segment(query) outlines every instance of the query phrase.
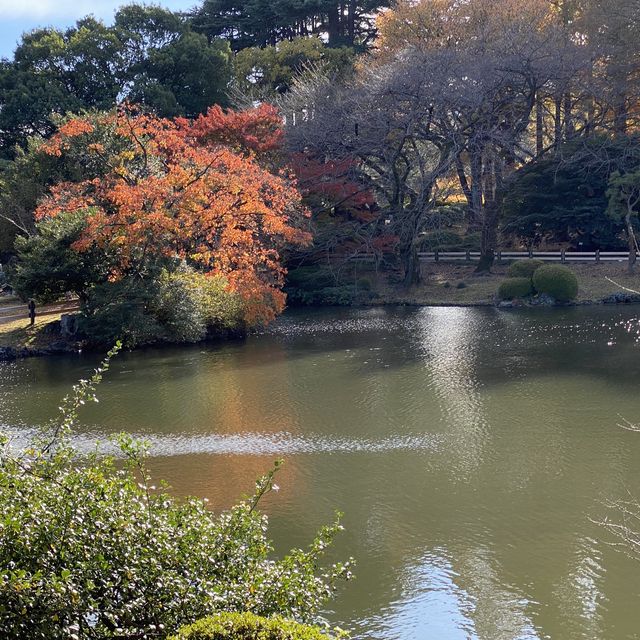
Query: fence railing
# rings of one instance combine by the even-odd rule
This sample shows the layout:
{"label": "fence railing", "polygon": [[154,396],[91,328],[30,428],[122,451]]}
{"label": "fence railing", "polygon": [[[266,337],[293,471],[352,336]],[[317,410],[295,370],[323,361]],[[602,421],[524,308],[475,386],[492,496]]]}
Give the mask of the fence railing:
{"label": "fence railing", "polygon": [[[554,251],[497,251],[495,257],[497,262],[509,262],[519,260],[535,259],[547,262],[558,262],[563,263],[580,262],[587,263],[618,262],[627,261],[630,253],[626,251],[610,252],[596,251],[588,252]],[[471,263],[478,262],[481,255],[479,251],[460,251],[456,252],[446,251],[436,251],[432,252],[420,252],[418,255],[421,262],[446,263]],[[347,259],[351,261],[370,262],[376,262],[376,254],[358,254]]]}

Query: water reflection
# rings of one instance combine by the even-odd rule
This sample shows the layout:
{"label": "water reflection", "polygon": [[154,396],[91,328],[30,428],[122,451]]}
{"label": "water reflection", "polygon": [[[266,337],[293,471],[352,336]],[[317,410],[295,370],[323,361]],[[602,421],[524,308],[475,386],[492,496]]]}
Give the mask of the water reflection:
{"label": "water reflection", "polygon": [[477,336],[482,332],[482,317],[466,313],[467,309],[452,308],[448,309],[426,309],[421,314],[420,334],[428,379],[439,406],[440,420],[447,432],[453,435],[455,441],[456,461],[456,471],[460,478],[468,478],[482,462],[484,449],[488,446],[488,435],[480,381],[477,377],[479,352]]}
{"label": "water reflection", "polygon": [[[253,478],[267,470],[276,456],[287,460],[278,483],[282,490],[266,502],[278,550],[307,542],[314,530],[331,519],[335,508],[344,511],[346,529],[331,557],[356,556],[358,578],[343,591],[329,615],[334,622],[354,627],[356,639],[478,638],[484,640],[544,638],[616,640],[636,637],[640,626],[640,569],[605,544],[602,531],[591,521],[605,515],[603,503],[630,492],[640,495],[640,436],[616,428],[621,416],[635,420],[640,413],[637,389],[640,380],[639,321],[633,308],[580,308],[523,312],[469,309],[383,309],[316,311],[288,314],[267,332],[241,343],[179,349],[148,350],[119,357],[100,392],[101,404],[88,409],[77,443],[83,447],[124,428],[151,441],[153,473],[168,480],[177,493],[206,496],[220,509],[252,489]],[[10,426],[18,441],[49,417],[72,382],[97,361],[95,355],[0,364],[0,422]]]}

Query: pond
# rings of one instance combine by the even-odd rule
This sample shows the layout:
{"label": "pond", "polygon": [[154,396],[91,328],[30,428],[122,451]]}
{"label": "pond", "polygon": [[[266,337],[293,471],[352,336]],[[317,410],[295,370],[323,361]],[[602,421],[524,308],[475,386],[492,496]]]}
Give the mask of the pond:
{"label": "pond", "polygon": [[[328,620],[351,629],[355,638],[388,640],[461,639],[636,639],[640,625],[640,565],[613,548],[597,521],[607,515],[607,503],[630,493],[640,496],[640,435],[620,428],[620,423],[640,418],[640,308],[584,307],[549,310],[501,311],[494,309],[415,308],[289,311],[268,330],[245,341],[214,345],[144,350],[119,356],[100,390],[101,404],[86,408],[77,441],[82,447],[122,429],[150,439],[154,474],[167,479],[177,493],[205,496],[219,509],[252,489],[253,480],[281,456],[286,461],[277,483],[282,487],[265,502],[278,551],[308,542],[316,528],[331,520],[336,509],[344,512],[345,532],[339,537],[331,558],[356,557],[356,580],[345,585],[327,613]],[[21,437],[52,415],[69,386],[98,362],[95,354],[0,364],[0,423]]]}

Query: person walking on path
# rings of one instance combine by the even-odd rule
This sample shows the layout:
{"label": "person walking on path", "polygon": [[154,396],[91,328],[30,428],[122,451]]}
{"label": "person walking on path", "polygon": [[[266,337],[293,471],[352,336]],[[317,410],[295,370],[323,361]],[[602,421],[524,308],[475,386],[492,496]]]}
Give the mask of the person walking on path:
{"label": "person walking on path", "polygon": [[31,327],[35,324],[36,312],[36,305],[34,300],[30,299],[28,303],[28,307],[30,322]]}

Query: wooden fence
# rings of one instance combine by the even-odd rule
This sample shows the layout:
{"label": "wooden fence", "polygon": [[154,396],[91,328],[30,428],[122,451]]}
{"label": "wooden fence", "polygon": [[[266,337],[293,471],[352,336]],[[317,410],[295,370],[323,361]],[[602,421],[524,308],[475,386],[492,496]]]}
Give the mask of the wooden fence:
{"label": "wooden fence", "polygon": [[[596,251],[590,252],[572,252],[564,251],[497,251],[495,255],[497,263],[520,260],[535,259],[547,262],[572,263],[588,263],[619,262],[628,261],[629,253],[625,251],[611,252]],[[441,251],[423,252],[418,253],[421,262],[438,263],[471,263],[478,262],[481,255],[479,251],[461,251],[457,252]],[[352,256],[346,259],[351,261],[370,262],[376,262],[376,255],[372,253]]]}

